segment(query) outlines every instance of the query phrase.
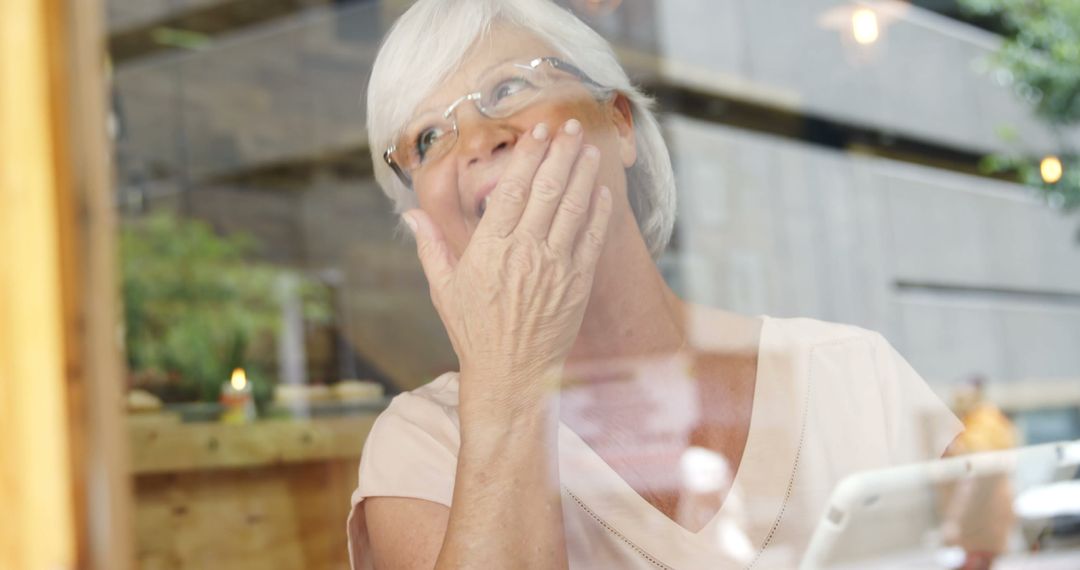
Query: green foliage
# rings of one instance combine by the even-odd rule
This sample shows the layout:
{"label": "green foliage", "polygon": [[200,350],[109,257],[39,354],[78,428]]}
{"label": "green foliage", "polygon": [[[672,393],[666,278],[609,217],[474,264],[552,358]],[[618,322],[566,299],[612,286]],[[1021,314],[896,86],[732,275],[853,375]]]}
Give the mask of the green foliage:
{"label": "green foliage", "polygon": [[[170,214],[160,213],[124,224],[121,234],[121,257],[126,353],[134,384],[157,393],[168,401],[217,401],[221,386],[235,367],[244,367],[258,401],[266,401],[272,389],[271,371],[275,369],[276,338],[282,321],[278,287],[288,272],[270,265],[248,261],[257,244],[247,235],[217,236],[206,223],[179,219]],[[323,321],[329,319],[329,302],[325,289],[297,275],[306,318]]]}
{"label": "green foliage", "polygon": [[1061,135],[1063,129],[1080,124],[1080,0],[961,0],[961,5],[977,15],[999,17],[1009,34],[992,60],[1005,82],[1011,82],[1017,95],[1031,107],[1035,116],[1047,124],[1057,134],[1061,151],[1059,158],[1064,166],[1062,179],[1054,184],[1044,183],[1039,173],[1038,158],[1021,156],[1020,152],[989,157],[981,165],[986,172],[1013,172],[1023,183],[1040,190],[1052,205],[1069,210],[1080,209],[1080,157]]}

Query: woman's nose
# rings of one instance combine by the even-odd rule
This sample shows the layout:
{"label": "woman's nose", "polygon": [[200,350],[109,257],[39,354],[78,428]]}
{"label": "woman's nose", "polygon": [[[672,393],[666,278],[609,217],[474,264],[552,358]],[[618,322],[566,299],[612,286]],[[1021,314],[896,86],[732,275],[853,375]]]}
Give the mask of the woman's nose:
{"label": "woman's nose", "polygon": [[468,168],[494,157],[501,152],[511,150],[515,143],[517,135],[510,125],[501,120],[487,118],[474,109],[459,113],[458,120],[458,158],[460,167]]}

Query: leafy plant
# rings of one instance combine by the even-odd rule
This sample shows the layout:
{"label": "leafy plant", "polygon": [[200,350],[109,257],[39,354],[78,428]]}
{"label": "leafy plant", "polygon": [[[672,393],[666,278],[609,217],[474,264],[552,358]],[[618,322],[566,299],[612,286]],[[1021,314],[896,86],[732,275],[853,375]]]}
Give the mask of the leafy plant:
{"label": "leafy plant", "polygon": [[[1002,46],[991,59],[1002,82],[1011,83],[1017,95],[1031,107],[1035,116],[1050,127],[1062,152],[1057,156],[1062,166],[1060,180],[1045,181],[1040,168],[1041,157],[1033,158],[1018,151],[989,156],[982,161],[981,168],[988,173],[1014,173],[1021,182],[1037,190],[1055,207],[1070,211],[1080,208],[1080,157],[1063,135],[1064,129],[1080,124],[1080,3],[1075,0],[961,0],[961,6],[974,15],[998,18],[1006,34]],[[1017,142],[1013,134],[1004,138]]]}
{"label": "leafy plant", "polygon": [[169,213],[156,213],[144,218],[125,222],[121,232],[121,258],[126,352],[133,384],[156,393],[167,401],[217,401],[221,387],[235,367],[244,367],[258,402],[266,402],[272,390],[276,343],[281,321],[279,286],[290,277],[298,281],[306,319],[321,321],[330,319],[329,300],[325,289],[310,279],[272,265],[250,261],[257,248],[254,240],[246,234],[219,236],[205,223],[181,219]]}

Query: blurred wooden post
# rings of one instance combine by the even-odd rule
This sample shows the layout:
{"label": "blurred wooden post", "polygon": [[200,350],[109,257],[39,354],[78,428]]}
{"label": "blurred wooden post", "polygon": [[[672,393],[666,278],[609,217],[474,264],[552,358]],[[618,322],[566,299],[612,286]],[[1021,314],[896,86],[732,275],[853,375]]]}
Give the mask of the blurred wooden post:
{"label": "blurred wooden post", "polygon": [[5,0],[0,3],[0,506],[0,568],[26,570],[75,568],[128,570],[132,566],[131,498],[124,436],[115,253],[116,233],[105,126],[103,6],[99,0]]}

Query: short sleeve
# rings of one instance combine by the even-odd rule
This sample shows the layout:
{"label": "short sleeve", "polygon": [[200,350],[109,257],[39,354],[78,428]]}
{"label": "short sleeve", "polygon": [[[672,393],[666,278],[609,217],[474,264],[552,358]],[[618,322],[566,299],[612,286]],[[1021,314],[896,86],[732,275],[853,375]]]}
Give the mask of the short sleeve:
{"label": "short sleeve", "polygon": [[352,495],[352,505],[347,524],[350,560],[354,570],[371,567],[367,556],[368,542],[362,502],[367,497],[384,496],[418,498],[450,506],[453,489],[460,438],[455,424],[443,406],[422,397],[409,393],[398,395],[375,421],[364,443],[358,470],[358,485]]}
{"label": "short sleeve", "polygon": [[894,463],[899,464],[931,460],[941,458],[949,445],[964,429],[962,423],[949,408],[934,392],[926,382],[885,338],[873,332],[874,340],[875,363],[881,386],[881,394],[890,448]]}

